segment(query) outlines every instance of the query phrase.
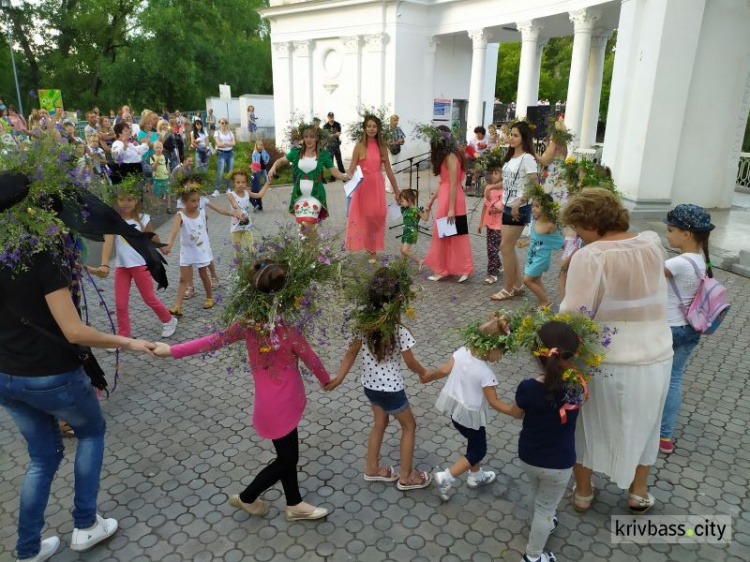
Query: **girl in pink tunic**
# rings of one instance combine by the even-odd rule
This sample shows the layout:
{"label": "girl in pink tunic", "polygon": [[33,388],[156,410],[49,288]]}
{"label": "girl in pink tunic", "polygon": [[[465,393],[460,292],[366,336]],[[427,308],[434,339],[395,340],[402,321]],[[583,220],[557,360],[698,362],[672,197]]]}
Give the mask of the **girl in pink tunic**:
{"label": "girl in pink tunic", "polygon": [[470,242],[468,234],[442,238],[438,236],[437,219],[447,217],[449,223],[455,221],[455,216],[466,215],[466,207],[465,198],[461,186],[465,174],[460,153],[449,129],[443,125],[437,128],[444,134],[436,140],[431,141],[431,158],[434,175],[440,175],[440,183],[437,191],[430,199],[426,209],[428,214],[436,199],[438,204],[433,229],[432,241],[424,263],[436,273],[428,278],[437,281],[448,275],[459,275],[458,283],[464,282],[473,272],[473,263]]}
{"label": "girl in pink tunic", "polygon": [[352,251],[367,251],[370,255],[370,261],[374,263],[376,253],[384,251],[384,243],[386,220],[386,199],[382,172],[384,168],[394,192],[395,200],[399,201],[400,193],[387,154],[386,146],[382,134],[382,124],[377,117],[368,114],[364,121],[362,138],[353,151],[349,172],[350,177],[359,164],[365,179],[352,195],[348,218],[345,245],[346,249]]}
{"label": "girl in pink tunic", "polygon": [[[279,342],[270,343],[266,335],[258,332],[254,326],[235,323],[226,330],[188,342],[171,346],[159,343],[156,352],[158,356],[178,359],[196,354],[211,352],[241,340],[245,341],[255,387],[255,401],[253,415],[253,424],[259,435],[272,441],[277,452],[277,458],[260,472],[243,493],[229,496],[229,504],[253,515],[264,516],[269,510],[269,504],[258,496],[281,480],[286,500],[286,519],[290,521],[306,519],[319,519],[329,514],[327,509],[313,506],[302,501],[297,478],[297,465],[299,454],[298,425],[306,405],[305,387],[298,365],[299,359],[312,371],[322,386],[330,382],[330,375],[299,329],[278,325],[274,329]],[[278,263],[256,264],[253,282],[257,289],[268,293],[280,291],[286,281],[286,270]]]}

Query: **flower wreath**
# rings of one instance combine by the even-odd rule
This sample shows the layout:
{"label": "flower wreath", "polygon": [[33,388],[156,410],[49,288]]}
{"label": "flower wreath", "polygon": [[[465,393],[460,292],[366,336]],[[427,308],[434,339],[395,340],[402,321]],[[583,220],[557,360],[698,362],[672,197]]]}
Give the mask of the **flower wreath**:
{"label": "flower wreath", "polygon": [[444,147],[446,151],[453,152],[459,149],[458,141],[452,131],[443,131],[432,125],[422,124],[416,124],[414,131],[414,135],[424,141],[433,144]]}
{"label": "flower wreath", "polygon": [[498,145],[490,150],[485,151],[482,155],[475,159],[473,168],[475,173],[481,174],[489,170],[496,169],[502,169],[506,152],[505,148]]}
{"label": "flower wreath", "polygon": [[394,337],[397,333],[402,310],[408,316],[413,318],[415,314],[411,304],[416,295],[413,285],[413,279],[409,264],[404,260],[394,260],[382,266],[388,270],[384,277],[390,282],[395,283],[394,296],[385,304],[377,309],[370,305],[369,292],[374,275],[380,268],[368,271],[356,268],[351,268],[344,286],[344,291],[347,298],[354,306],[352,310],[347,313],[345,322],[355,334],[368,334],[379,330],[385,338]]}
{"label": "flower wreath", "polygon": [[360,120],[349,123],[346,128],[346,132],[351,141],[356,143],[360,141],[364,134],[364,125],[366,121],[372,118],[377,119],[381,124],[381,141],[387,144],[391,141],[391,133],[389,125],[389,109],[386,107],[375,108],[374,106],[369,107],[361,106],[356,110]]}
{"label": "flower wreath", "polygon": [[568,187],[570,194],[580,193],[581,190],[586,187],[602,187],[610,191],[619,198],[621,195],[617,189],[613,178],[606,174],[603,167],[592,161],[585,158],[576,159],[574,156],[569,156],[563,161],[561,174]]}
{"label": "flower wreath", "polygon": [[314,324],[324,312],[319,303],[326,303],[335,296],[328,292],[341,277],[341,265],[345,255],[337,249],[336,236],[326,239],[322,236],[315,239],[304,237],[294,223],[284,223],[275,233],[265,236],[255,244],[254,253],[258,260],[281,265],[286,271],[286,281],[281,289],[273,293],[267,293],[260,290],[253,284],[255,259],[241,259],[236,262],[237,267],[225,309],[221,314],[221,324],[228,327],[236,323],[246,326],[254,326],[257,331],[267,337],[269,343],[261,349],[266,352],[278,346],[279,342],[275,327],[282,323],[288,327],[297,327],[309,337],[314,331]]}
{"label": "flower wreath", "polygon": [[312,129],[317,133],[318,139],[317,145],[319,149],[326,147],[330,140],[331,132],[318,124],[317,128],[314,119],[308,121],[303,117],[293,114],[286,128],[285,133],[288,144],[292,146],[300,145],[303,141],[303,134],[305,130]]}
{"label": "flower wreath", "polygon": [[484,356],[497,349],[506,350],[510,339],[512,339],[512,334],[509,320],[510,313],[504,311],[500,311],[492,316],[498,321],[500,330],[498,334],[488,334],[481,330],[486,323],[475,321],[459,329],[460,334],[465,343],[466,347],[475,351]]}
{"label": "flower wreath", "polygon": [[542,210],[543,215],[551,222],[559,226],[560,222],[559,211],[560,213],[560,206],[559,202],[555,201],[549,193],[545,192],[544,186],[536,182],[533,182],[526,187],[525,196],[530,200],[537,200]]}
{"label": "flower wreath", "polygon": [[557,146],[567,146],[567,144],[573,141],[574,137],[563,123],[563,131],[556,124],[562,122],[554,116],[550,117],[547,129],[547,136],[553,140]]}
{"label": "flower wreath", "polygon": [[537,334],[538,330],[547,322],[556,321],[565,323],[577,334],[580,342],[575,356],[566,360],[568,367],[563,373],[564,395],[559,412],[562,424],[567,422],[566,411],[579,409],[588,397],[588,382],[600,372],[600,365],[617,330],[607,327],[600,327],[593,320],[593,314],[583,307],[577,312],[555,313],[548,307],[530,312],[519,320],[517,316],[511,324],[511,336],[507,345],[510,351],[525,348],[531,350],[536,357],[549,357],[560,352],[556,349],[548,349],[544,347]]}
{"label": "flower wreath", "polygon": [[[181,198],[186,193],[198,191],[202,193],[208,180],[208,178],[206,174],[202,172],[191,172],[189,173],[181,174],[173,179],[170,184],[170,189],[173,194]],[[198,184],[198,187],[193,186],[188,189],[188,184]]]}

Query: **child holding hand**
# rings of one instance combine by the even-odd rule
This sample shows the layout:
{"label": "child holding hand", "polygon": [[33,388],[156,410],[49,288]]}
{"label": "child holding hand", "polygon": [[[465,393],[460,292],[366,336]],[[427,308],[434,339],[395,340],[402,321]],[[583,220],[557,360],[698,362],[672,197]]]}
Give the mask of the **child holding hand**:
{"label": "child holding hand", "polygon": [[488,170],[489,174],[489,181],[485,188],[484,204],[479,222],[478,233],[482,232],[483,227],[487,228],[486,244],[487,250],[487,276],[483,282],[488,286],[498,281],[499,274],[503,271],[500,252],[503,205],[502,168],[493,167]]}
{"label": "child holding hand", "polygon": [[421,270],[423,263],[411,250],[412,246],[417,242],[419,220],[429,221],[429,213],[422,208],[416,206],[416,191],[412,189],[403,189],[400,194],[401,196],[399,201],[403,223],[401,254],[404,258],[408,258],[416,262]]}
{"label": "child holding hand", "polygon": [[488,406],[503,413],[516,417],[522,417],[523,413],[515,404],[508,405],[498,399],[495,387],[499,384],[489,364],[498,361],[504,352],[503,341],[509,330],[504,317],[496,315],[483,324],[475,323],[464,329],[467,341],[466,345],[458,349],[450,360],[437,369],[419,378],[424,383],[448,377],[435,406],[438,410],[451,416],[452,424],[468,442],[466,453],[444,471],[436,470],[433,479],[440,498],[444,501],[448,501],[450,489],[461,475],[469,471],[467,485],[472,489],[495,482],[496,476],[495,472],[482,470],[480,463],[486,455],[487,449],[486,429],[488,414]]}
{"label": "child holding hand", "polygon": [[[375,273],[368,284],[367,292],[368,298],[358,324],[358,333],[345,354],[337,376],[323,388],[329,392],[342,383],[361,351],[364,362],[361,379],[365,394],[370,401],[374,417],[374,424],[369,437],[364,477],[365,481],[396,482],[397,489],[404,491],[427,487],[430,483],[431,476],[426,472],[413,469],[416,423],[405,391],[404,381],[401,375],[401,357],[412,372],[423,376],[427,371],[414,356],[412,349],[416,342],[409,330],[400,323],[400,312],[406,301],[404,296],[409,290],[409,280],[401,278],[393,269],[381,267]],[[380,466],[381,446],[390,416],[394,416],[401,425],[401,474],[397,473],[393,466]]]}

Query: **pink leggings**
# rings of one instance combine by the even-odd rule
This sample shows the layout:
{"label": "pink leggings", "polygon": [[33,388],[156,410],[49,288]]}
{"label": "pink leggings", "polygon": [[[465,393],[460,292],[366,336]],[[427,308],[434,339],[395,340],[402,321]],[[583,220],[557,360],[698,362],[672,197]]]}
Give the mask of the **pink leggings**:
{"label": "pink leggings", "polygon": [[131,337],[131,331],[129,313],[129,299],[131,280],[134,281],[144,301],[155,313],[163,323],[169,322],[172,318],[171,314],[155,293],[152,278],[146,266],[129,267],[119,267],[115,268],[114,286],[118,331],[118,336]]}

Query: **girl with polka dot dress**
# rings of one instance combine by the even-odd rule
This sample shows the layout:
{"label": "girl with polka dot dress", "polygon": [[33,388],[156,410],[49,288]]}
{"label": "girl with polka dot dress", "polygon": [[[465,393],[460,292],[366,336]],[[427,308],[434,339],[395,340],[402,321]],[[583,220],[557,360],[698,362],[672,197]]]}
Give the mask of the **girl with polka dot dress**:
{"label": "girl with polka dot dress", "polygon": [[[401,357],[411,371],[421,376],[426,375],[427,371],[414,356],[412,349],[416,342],[409,330],[400,323],[400,313],[404,303],[401,283],[393,270],[383,267],[376,271],[368,286],[368,301],[364,309],[367,314],[374,315],[379,321],[366,323],[377,327],[370,330],[361,330],[356,335],[345,354],[337,376],[323,388],[330,391],[339,386],[350,370],[361,351],[363,358],[361,381],[365,393],[371,404],[374,416],[374,425],[369,436],[364,481],[395,482],[398,489],[403,491],[424,488],[430,485],[431,474],[413,469],[416,423],[405,390],[404,380],[401,374]],[[400,447],[401,463],[401,475],[393,467],[380,465],[381,444],[391,415],[401,424],[402,431]]]}

